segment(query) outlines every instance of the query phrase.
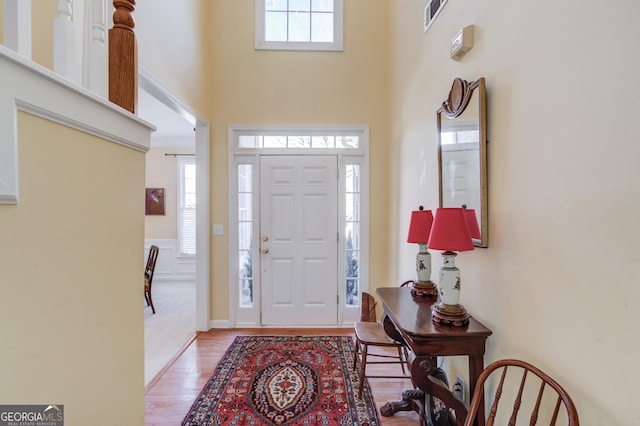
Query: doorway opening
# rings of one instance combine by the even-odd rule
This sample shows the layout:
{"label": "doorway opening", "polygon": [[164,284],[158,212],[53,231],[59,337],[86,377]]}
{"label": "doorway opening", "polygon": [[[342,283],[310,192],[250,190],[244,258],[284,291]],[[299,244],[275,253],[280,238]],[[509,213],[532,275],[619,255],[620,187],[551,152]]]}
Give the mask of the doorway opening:
{"label": "doorway opening", "polygon": [[[147,185],[162,185],[165,205],[164,216],[147,216],[145,223],[145,250],[153,243],[160,248],[152,289],[156,314],[149,316],[145,310],[145,384],[149,383],[165,365],[189,343],[197,331],[207,331],[209,327],[209,174],[210,153],[209,124],[193,110],[172,94],[150,75],[139,68],[139,116],[157,127],[158,131],[151,135],[151,149],[147,154],[147,163],[153,157],[157,175],[152,183],[147,172]],[[167,310],[163,308],[158,297],[165,297]],[[152,334],[156,336],[151,343],[147,346],[147,337]],[[164,173],[170,178],[161,180]]]}
{"label": "doorway opening", "polygon": [[368,290],[368,128],[364,126],[266,127],[234,127],[230,128],[229,150],[230,154],[229,227],[230,325],[235,327],[340,325],[354,322],[358,316],[360,292]]}

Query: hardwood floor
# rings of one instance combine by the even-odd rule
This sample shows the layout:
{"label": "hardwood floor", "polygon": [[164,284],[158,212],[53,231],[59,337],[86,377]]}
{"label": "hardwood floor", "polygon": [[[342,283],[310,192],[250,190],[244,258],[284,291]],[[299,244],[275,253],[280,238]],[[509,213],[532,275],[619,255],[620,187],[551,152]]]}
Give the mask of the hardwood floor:
{"label": "hardwood floor", "polygon": [[[237,335],[338,335],[353,336],[352,329],[345,328],[335,329],[239,329],[227,330],[217,329],[204,333],[199,333],[195,339],[174,362],[149,384],[145,393],[145,426],[175,426],[180,424],[193,402],[212,374],[218,362]],[[408,379],[370,379],[369,382],[378,411],[385,402],[399,400],[402,392],[412,386]],[[378,412],[380,424],[385,426],[404,425],[408,426],[421,424],[416,414],[412,412],[401,412],[392,417],[382,417]],[[397,365],[385,366],[377,365],[370,367],[382,369],[389,374],[396,374]],[[379,375],[383,370],[376,371]]]}

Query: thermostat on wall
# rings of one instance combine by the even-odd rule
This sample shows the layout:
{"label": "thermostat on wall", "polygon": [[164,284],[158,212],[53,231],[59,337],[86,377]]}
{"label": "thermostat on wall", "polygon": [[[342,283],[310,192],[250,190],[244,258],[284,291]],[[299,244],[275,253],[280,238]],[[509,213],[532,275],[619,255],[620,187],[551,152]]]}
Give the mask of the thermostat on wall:
{"label": "thermostat on wall", "polygon": [[459,60],[473,47],[474,39],[474,25],[469,25],[460,30],[456,35],[451,41],[451,58],[455,60]]}

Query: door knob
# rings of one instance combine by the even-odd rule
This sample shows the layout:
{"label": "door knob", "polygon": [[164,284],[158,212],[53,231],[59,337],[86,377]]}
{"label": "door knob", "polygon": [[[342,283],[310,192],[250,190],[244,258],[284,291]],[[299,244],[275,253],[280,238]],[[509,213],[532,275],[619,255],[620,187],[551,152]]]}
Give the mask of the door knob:
{"label": "door knob", "polygon": [[269,253],[269,249],[265,247],[266,248],[262,248],[262,253],[265,254]]}

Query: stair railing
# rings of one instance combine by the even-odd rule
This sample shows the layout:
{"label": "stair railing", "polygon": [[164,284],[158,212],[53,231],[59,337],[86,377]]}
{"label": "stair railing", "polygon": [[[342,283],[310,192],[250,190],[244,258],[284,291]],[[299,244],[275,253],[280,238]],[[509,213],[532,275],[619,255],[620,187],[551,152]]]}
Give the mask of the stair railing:
{"label": "stair railing", "polygon": [[[137,43],[134,31],[135,25],[132,14],[135,9],[135,0],[58,0],[53,26],[53,71],[69,80],[114,103],[133,113],[137,111]],[[30,0],[4,0],[3,18],[4,45],[28,60],[32,60],[32,7],[35,14],[44,4]],[[109,12],[113,12],[113,26],[107,33],[107,19]]]}

